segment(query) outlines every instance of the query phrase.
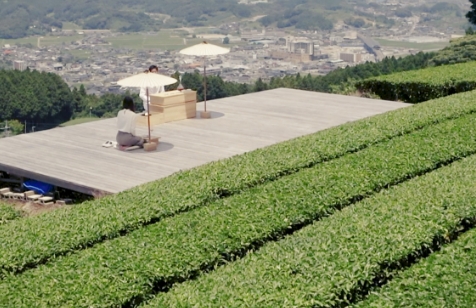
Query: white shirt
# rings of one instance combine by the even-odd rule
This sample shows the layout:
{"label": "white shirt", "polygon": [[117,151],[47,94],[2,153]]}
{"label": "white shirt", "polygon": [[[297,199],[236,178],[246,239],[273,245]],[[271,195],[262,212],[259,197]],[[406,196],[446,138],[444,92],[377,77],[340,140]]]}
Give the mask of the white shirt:
{"label": "white shirt", "polygon": [[130,110],[126,109],[123,109],[118,112],[117,119],[117,127],[119,131],[127,133],[132,133],[130,134],[135,135],[136,121],[136,119],[138,115]]}
{"label": "white shirt", "polygon": [[[165,89],[163,85],[159,86],[153,87],[148,87],[148,92],[149,96],[153,94],[164,92],[165,92]],[[147,103],[147,93],[146,88],[142,88],[140,89],[140,93],[139,95],[145,105],[146,101]]]}

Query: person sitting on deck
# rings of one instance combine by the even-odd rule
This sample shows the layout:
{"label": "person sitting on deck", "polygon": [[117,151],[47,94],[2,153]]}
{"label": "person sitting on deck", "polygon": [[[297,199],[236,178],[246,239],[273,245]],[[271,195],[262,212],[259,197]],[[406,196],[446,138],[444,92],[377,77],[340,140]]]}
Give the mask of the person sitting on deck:
{"label": "person sitting on deck", "polygon": [[126,96],[123,101],[123,109],[118,112],[117,119],[117,124],[118,132],[116,138],[118,145],[124,147],[138,146],[143,147],[145,140],[140,137],[135,135],[135,129],[136,125],[137,115],[134,111],[134,104],[133,100],[130,96]]}
{"label": "person sitting on deck", "polygon": [[[139,95],[143,102],[144,110],[144,115],[148,116],[147,115],[147,105],[148,99],[147,94],[147,90],[145,87],[140,89],[140,93]],[[163,85],[156,85],[158,86],[148,88],[148,93],[149,95],[158,93],[165,92],[165,89]],[[151,65],[148,70],[149,73],[158,73],[158,67],[155,65]]]}

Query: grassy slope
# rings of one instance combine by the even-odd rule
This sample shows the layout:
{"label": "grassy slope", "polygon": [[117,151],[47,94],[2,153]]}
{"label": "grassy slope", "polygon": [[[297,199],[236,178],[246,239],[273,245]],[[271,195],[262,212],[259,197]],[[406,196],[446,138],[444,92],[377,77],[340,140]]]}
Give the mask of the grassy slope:
{"label": "grassy slope", "polygon": [[0,201],[0,225],[6,224],[7,223],[20,217],[21,216],[19,212],[14,209],[11,205],[7,204],[5,204]]}

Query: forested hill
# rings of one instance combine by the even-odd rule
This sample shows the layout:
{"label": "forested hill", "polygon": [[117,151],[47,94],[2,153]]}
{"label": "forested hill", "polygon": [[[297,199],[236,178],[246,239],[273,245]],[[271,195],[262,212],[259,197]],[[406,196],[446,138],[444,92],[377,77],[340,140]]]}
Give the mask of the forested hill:
{"label": "forested hill", "polygon": [[[164,28],[191,26],[217,25],[220,21],[236,21],[258,15],[267,15],[259,21],[263,26],[274,25],[281,28],[286,27],[294,27],[299,29],[318,30],[332,30],[334,19],[345,18],[347,23],[357,25],[354,17],[363,13],[354,11],[353,6],[357,4],[362,7],[371,5],[363,0],[356,0],[351,3],[345,0],[269,0],[269,3],[260,3],[253,5],[240,4],[238,0],[34,0],[3,0],[0,6],[0,38],[16,38],[48,32],[53,28],[62,28],[64,22],[72,22],[85,29],[110,29],[122,31],[134,31],[157,30]],[[375,22],[382,24],[392,23],[391,19],[385,18],[381,20],[376,17]],[[335,17],[329,19],[330,14]]]}
{"label": "forested hill", "polygon": [[[6,0],[0,6],[0,38],[17,38],[29,35],[40,34],[49,31],[52,27],[61,28],[64,22],[73,22],[86,29],[114,29],[126,31],[135,31],[150,30],[166,26],[180,26],[198,22],[223,11],[227,11],[239,17],[249,17],[251,13],[251,7],[238,3],[234,0],[101,0]],[[145,13],[156,13],[171,15],[166,25],[163,20]]]}
{"label": "forested hill", "polygon": [[[423,14],[434,19],[450,14],[462,17],[463,11],[458,5],[448,2],[429,3],[410,7],[403,7],[394,11],[388,11],[384,3],[361,0],[268,0],[268,3],[257,3],[253,5],[242,4],[237,0],[33,0],[2,0],[0,7],[0,38],[18,38],[37,34],[42,35],[54,28],[62,28],[64,22],[72,22],[85,29],[106,29],[135,32],[144,31],[156,31],[162,28],[216,26],[222,22],[239,21],[254,16],[265,16],[258,20],[262,26],[275,26],[279,28],[286,28],[290,27],[307,30],[331,30],[336,22],[340,20],[356,28],[369,26],[367,21],[371,20],[378,28],[392,26],[395,22],[392,17],[406,17]],[[365,8],[388,13],[384,14],[370,15],[364,12]],[[357,6],[362,10],[355,10]]]}

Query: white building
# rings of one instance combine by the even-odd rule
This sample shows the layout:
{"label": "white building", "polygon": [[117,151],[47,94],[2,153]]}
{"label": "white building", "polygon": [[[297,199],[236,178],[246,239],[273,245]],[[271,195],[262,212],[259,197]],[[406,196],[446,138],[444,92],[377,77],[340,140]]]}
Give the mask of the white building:
{"label": "white building", "polygon": [[25,61],[15,60],[13,63],[13,67],[16,71],[17,70],[23,71],[27,69],[27,63]]}

